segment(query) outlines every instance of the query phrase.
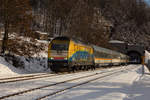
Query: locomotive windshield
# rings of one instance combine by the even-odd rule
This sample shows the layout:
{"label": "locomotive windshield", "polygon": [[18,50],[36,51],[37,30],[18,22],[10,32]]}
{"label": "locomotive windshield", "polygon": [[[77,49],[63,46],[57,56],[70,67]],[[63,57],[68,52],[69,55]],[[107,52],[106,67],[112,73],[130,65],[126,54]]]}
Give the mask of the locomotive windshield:
{"label": "locomotive windshield", "polygon": [[58,44],[54,43],[56,44],[52,43],[51,48],[51,50],[68,50],[68,46],[70,45],[67,44],[60,44],[56,43]]}

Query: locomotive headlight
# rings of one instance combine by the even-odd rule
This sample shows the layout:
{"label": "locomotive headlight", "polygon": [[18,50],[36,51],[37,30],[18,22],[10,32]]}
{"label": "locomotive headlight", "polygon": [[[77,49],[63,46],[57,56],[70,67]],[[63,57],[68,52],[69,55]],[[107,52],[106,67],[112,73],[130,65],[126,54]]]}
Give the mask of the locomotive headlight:
{"label": "locomotive headlight", "polygon": [[67,60],[67,56],[66,58],[63,59]]}
{"label": "locomotive headlight", "polygon": [[52,60],[55,58],[51,57]]}

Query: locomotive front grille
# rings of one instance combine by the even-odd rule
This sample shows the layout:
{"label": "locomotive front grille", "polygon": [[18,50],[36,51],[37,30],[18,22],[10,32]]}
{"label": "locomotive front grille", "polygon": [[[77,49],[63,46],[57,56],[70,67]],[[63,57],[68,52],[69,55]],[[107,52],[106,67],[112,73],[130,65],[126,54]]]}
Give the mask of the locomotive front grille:
{"label": "locomotive front grille", "polygon": [[48,66],[68,66],[68,60],[61,60],[55,61],[57,60],[53,61],[55,60],[49,60],[48,62]]}

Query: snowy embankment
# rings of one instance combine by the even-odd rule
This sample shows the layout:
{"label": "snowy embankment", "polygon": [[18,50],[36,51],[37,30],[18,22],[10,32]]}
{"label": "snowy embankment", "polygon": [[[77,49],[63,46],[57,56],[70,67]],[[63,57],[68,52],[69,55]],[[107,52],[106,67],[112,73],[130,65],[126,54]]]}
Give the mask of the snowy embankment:
{"label": "snowy embankment", "polygon": [[[150,97],[149,92],[150,94],[150,89],[149,84],[150,76],[147,76],[147,74],[142,75],[142,65],[129,65],[129,67],[133,68],[133,67],[137,68],[135,70],[131,70],[123,71],[122,73],[113,75],[113,76],[102,79],[97,80],[82,86],[75,88],[71,89],[60,94],[58,94],[52,97],[48,97],[48,98],[44,100],[149,100]],[[148,69],[145,66],[145,73],[149,73]],[[141,87],[141,91],[140,89]]]}
{"label": "snowy embankment", "polygon": [[[22,66],[15,68],[17,67],[13,66],[12,62],[10,61],[7,62],[4,57],[1,57],[0,55],[0,77],[5,77],[16,76],[26,74],[40,73],[43,72],[50,72],[50,69],[47,68],[47,66],[44,66],[47,64],[47,60],[46,58],[44,59],[40,58],[42,59],[34,59],[34,58],[29,61],[26,60],[25,57],[17,57],[19,58],[22,63],[23,61],[23,68]],[[44,55],[43,53],[42,55]]]}
{"label": "snowy embankment", "polygon": [[5,77],[17,75],[23,74],[28,72],[24,71],[26,70],[16,68],[7,62],[5,60],[3,57],[0,57],[0,77]]}
{"label": "snowy embankment", "polygon": [[[11,61],[6,61],[6,59],[5,58],[0,56],[0,77],[4,77],[5,75],[5,77],[14,76],[22,74],[28,74],[39,73],[46,72],[50,72],[50,70],[51,69],[47,68],[46,64],[47,66],[47,60],[46,58],[42,58],[45,53],[41,53],[41,55],[37,55],[40,57],[38,58],[36,58],[36,57],[29,60],[28,60],[24,57],[22,57],[18,56],[17,59],[19,59],[19,60],[22,64],[22,66],[17,67],[13,66],[13,62],[10,60]],[[12,58],[15,59],[17,58]]]}
{"label": "snowy embankment", "polygon": [[10,50],[8,54],[2,57],[1,55],[0,58],[0,76],[8,76],[12,75],[27,74],[46,72],[50,72],[50,71],[47,67],[47,55],[48,45],[48,41],[44,40],[40,40],[27,37],[19,36],[15,33],[14,33],[9,36],[11,47],[10,45]]}

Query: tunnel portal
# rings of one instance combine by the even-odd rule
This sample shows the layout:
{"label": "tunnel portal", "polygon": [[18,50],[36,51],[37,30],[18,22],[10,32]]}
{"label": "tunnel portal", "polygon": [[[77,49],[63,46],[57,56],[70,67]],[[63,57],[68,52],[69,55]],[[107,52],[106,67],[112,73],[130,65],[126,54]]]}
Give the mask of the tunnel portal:
{"label": "tunnel portal", "polygon": [[129,56],[129,60],[130,62],[128,63],[135,64],[141,64],[142,62],[142,56],[139,52],[135,51],[130,51],[126,54]]}

